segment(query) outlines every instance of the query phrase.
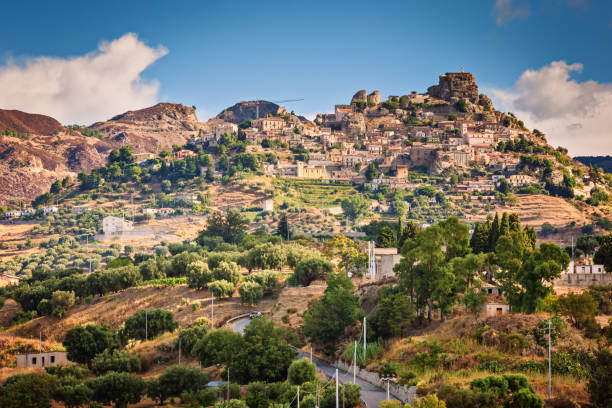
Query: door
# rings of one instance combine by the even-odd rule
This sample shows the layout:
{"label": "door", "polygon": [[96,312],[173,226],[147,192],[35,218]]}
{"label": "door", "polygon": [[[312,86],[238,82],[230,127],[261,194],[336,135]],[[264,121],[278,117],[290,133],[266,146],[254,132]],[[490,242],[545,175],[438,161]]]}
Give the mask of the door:
{"label": "door", "polygon": [[502,315],[503,313],[503,312],[502,308],[496,308],[496,315]]}

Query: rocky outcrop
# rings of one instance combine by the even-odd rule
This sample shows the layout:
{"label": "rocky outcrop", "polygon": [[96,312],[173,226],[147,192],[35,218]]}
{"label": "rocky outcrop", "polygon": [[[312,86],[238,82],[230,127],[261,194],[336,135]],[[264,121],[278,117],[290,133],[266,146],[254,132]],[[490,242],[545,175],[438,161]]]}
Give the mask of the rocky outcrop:
{"label": "rocky outcrop", "polygon": [[16,110],[6,110],[0,109],[0,131],[5,131],[6,129],[10,129],[22,134],[52,135],[63,130],[63,126],[55,119],[48,116],[37,114],[32,114]]}
{"label": "rocky outcrop", "polygon": [[194,107],[188,107],[184,105],[164,102],[147,108],[135,111],[129,111],[111,118],[108,122],[113,122],[136,125],[147,124],[154,122],[166,122],[183,128],[188,131],[192,131],[196,130],[198,122]]}
{"label": "rocky outcrop", "polygon": [[357,91],[353,96],[351,100],[351,104],[356,103],[354,102],[360,101],[365,102],[367,99],[367,91],[364,89]]}
{"label": "rocky outcrop", "polygon": [[369,104],[373,104],[377,105],[381,103],[381,98],[380,93],[377,89],[367,96],[367,103]]}
{"label": "rocky outcrop", "polygon": [[224,110],[214,118],[225,122],[229,122],[237,124],[249,119],[253,119],[265,117],[269,115],[276,116],[287,113],[284,108],[274,103],[262,100],[256,101],[242,101]]}
{"label": "rocky outcrop", "polygon": [[483,94],[480,94],[479,97],[478,104],[488,111],[489,110],[493,110],[493,106],[492,101],[489,97]]}
{"label": "rocky outcrop", "polygon": [[342,130],[347,134],[353,136],[357,136],[365,134],[366,130],[366,126],[365,119],[363,114],[358,112],[350,112],[345,115],[342,122]]}
{"label": "rocky outcrop", "polygon": [[133,111],[129,111],[114,117],[107,121],[94,123],[89,128],[97,131],[102,135],[103,139],[113,145],[131,145],[136,153],[151,152],[157,152],[161,150],[171,148],[173,144],[183,145],[205,125],[198,122],[194,107],[188,107],[182,104],[166,103],[160,103],[151,107]]}
{"label": "rocky outcrop", "polygon": [[478,86],[476,84],[475,79],[472,73],[462,73],[447,73],[439,77],[439,84],[428,88],[427,94],[435,98],[444,100],[453,103],[462,98],[478,105],[479,100]]}

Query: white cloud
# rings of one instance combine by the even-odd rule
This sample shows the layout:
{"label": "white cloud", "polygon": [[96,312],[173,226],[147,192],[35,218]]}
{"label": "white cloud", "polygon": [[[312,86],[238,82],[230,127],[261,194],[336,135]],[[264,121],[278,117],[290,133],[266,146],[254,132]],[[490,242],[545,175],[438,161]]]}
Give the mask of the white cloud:
{"label": "white cloud", "polygon": [[570,155],[601,155],[612,154],[612,84],[593,81],[579,82],[572,78],[572,73],[582,72],[583,65],[579,63],[568,64],[564,61],[556,61],[537,70],[526,70],[510,89],[487,89],[494,102],[497,109],[512,112],[530,128],[536,128],[547,134],[548,142],[556,146],[560,145],[568,148]]}
{"label": "white cloud", "polygon": [[531,13],[529,6],[525,3],[517,5],[513,3],[513,0],[496,0],[493,9],[493,15],[495,16],[497,25],[501,26],[515,19],[522,19],[528,17]]}
{"label": "white cloud", "polygon": [[164,47],[151,48],[139,40],[136,34],[128,33],[113,41],[101,43],[96,51],[80,56],[70,58],[38,57],[28,60],[23,64],[17,64],[12,61],[0,67],[0,107],[6,109],[15,109],[52,116],[64,124],[90,124],[96,121],[105,120],[119,113],[152,105],[156,102],[159,88],[157,81],[144,81],[140,75],[145,69],[168,52]]}

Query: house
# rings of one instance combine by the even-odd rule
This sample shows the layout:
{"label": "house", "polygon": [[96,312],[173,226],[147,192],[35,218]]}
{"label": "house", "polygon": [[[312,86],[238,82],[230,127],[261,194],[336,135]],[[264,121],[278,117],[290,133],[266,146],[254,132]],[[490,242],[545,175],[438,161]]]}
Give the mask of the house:
{"label": "house", "polygon": [[20,279],[19,277],[7,274],[0,274],[0,287],[15,285],[19,285]]}
{"label": "house", "polygon": [[498,300],[489,299],[482,305],[482,313],[488,316],[498,316],[508,314],[510,311],[510,307],[508,304]]}
{"label": "house", "polygon": [[238,127],[236,124],[230,123],[226,123],[224,124],[215,126],[214,133],[216,139],[218,140],[222,135],[226,133],[230,134],[239,132],[238,131]]}
{"label": "house", "polygon": [[509,175],[508,182],[512,185],[516,187],[517,186],[522,186],[536,183],[538,181],[533,177],[528,175],[522,174],[515,174],[510,176]]}
{"label": "house", "polygon": [[133,230],[133,223],[122,218],[117,217],[113,216],[108,216],[103,218],[103,231],[105,235],[109,235],[120,234],[125,231],[129,231]]}
{"label": "house", "polygon": [[71,213],[74,214],[80,214],[85,212],[89,210],[90,209],[89,206],[83,205],[81,206],[73,206],[71,209]]}
{"label": "house", "polygon": [[274,209],[274,200],[272,199],[267,199],[263,201],[263,211],[267,211],[272,212]]}
{"label": "house", "polygon": [[375,248],[374,253],[376,261],[376,271],[377,279],[389,276],[394,276],[393,267],[400,262],[403,257],[398,252],[397,248]]}
{"label": "house", "polygon": [[174,213],[176,209],[170,208],[157,208],[159,209],[153,208],[144,208],[143,210],[143,214],[158,215],[169,215]]}
{"label": "house", "polygon": [[602,265],[596,264],[598,265],[575,265],[573,273],[588,274],[602,274],[606,273],[606,272],[603,265]]}
{"label": "house", "polygon": [[186,150],[184,149],[177,152],[176,151],[176,156],[178,159],[182,159],[186,157],[194,157],[198,155],[194,152],[190,150]]}
{"label": "house", "polygon": [[70,363],[67,357],[67,351],[51,351],[49,352],[29,353],[17,355],[17,368],[41,368],[59,365],[69,365]]}
{"label": "house", "polygon": [[183,200],[188,202],[195,203],[199,202],[198,195],[194,194],[182,194],[174,196],[175,202],[182,201],[184,201]]}
{"label": "house", "polygon": [[58,212],[58,207],[54,206],[49,206],[51,207],[44,207],[42,210],[43,214],[56,213]]}
{"label": "house", "polygon": [[301,162],[298,162],[297,167],[297,178],[318,179],[327,179],[327,171],[325,166],[317,166],[305,165]]}
{"label": "house", "polygon": [[8,211],[10,212],[5,212],[4,215],[5,218],[17,218],[22,216],[23,212],[21,211]]}
{"label": "house", "polygon": [[266,118],[261,118],[256,120],[252,122],[252,126],[257,128],[263,132],[277,130],[281,130],[285,128],[287,123],[283,118],[277,117],[268,117]]}

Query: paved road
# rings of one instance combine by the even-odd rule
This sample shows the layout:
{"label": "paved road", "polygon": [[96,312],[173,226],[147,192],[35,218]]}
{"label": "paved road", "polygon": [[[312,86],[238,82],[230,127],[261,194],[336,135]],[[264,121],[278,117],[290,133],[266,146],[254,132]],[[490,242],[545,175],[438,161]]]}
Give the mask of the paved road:
{"label": "paved road", "polygon": [[[368,408],[378,408],[378,403],[386,399],[386,392],[371,384],[359,378],[356,378],[356,383],[361,386],[361,397],[366,403]],[[313,363],[315,363],[319,371],[331,378],[335,377],[335,367],[332,366],[314,357],[313,358]],[[232,326],[232,331],[242,333],[251,321],[247,318],[236,321]],[[339,371],[339,379],[340,383],[353,383],[353,375],[340,370]],[[310,358],[309,354],[299,350],[298,354],[298,358]]]}

